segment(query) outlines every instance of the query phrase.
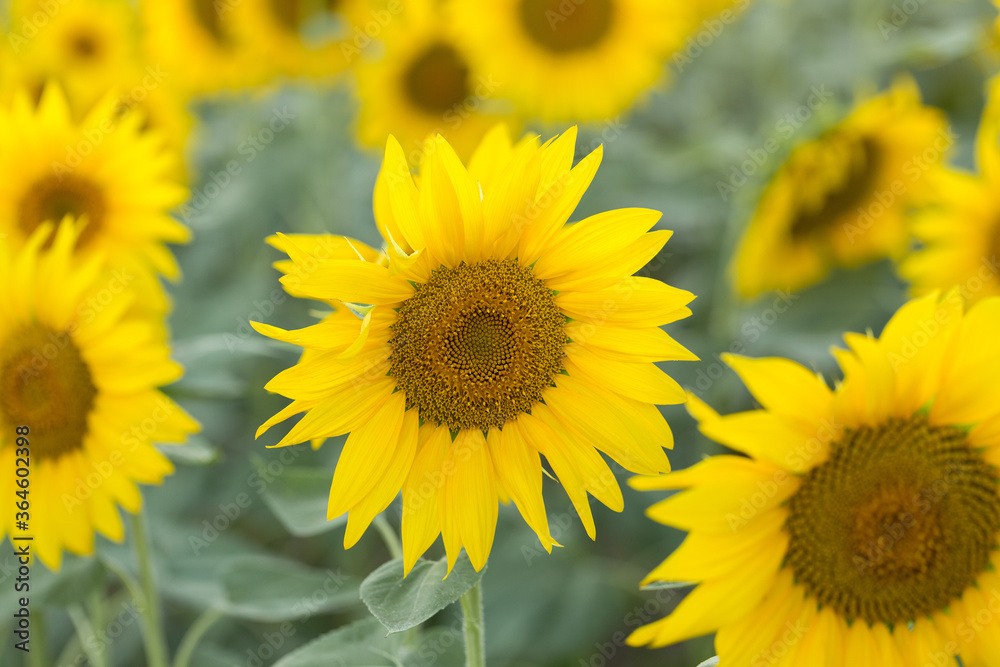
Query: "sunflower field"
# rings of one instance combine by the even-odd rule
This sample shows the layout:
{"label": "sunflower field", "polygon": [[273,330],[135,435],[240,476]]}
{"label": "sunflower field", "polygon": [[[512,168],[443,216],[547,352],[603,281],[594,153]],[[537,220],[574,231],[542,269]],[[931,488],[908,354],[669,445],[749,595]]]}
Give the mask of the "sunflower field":
{"label": "sunflower field", "polygon": [[3,0],[0,54],[0,667],[813,667],[998,667],[1000,648],[1000,20],[988,0]]}

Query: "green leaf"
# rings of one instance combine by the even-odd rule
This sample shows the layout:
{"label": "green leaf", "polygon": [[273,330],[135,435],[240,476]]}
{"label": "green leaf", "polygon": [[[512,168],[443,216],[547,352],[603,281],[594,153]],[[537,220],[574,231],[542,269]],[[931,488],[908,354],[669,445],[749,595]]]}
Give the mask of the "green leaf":
{"label": "green leaf", "polygon": [[435,561],[419,560],[406,578],[403,577],[403,559],[393,560],[381,566],[363,581],[360,588],[361,598],[372,613],[390,633],[401,632],[419,625],[458,599],[481,579],[482,572],[476,572],[464,552],[446,580],[447,563],[445,558]]}
{"label": "green leaf", "polygon": [[346,520],[346,515],[327,521],[328,500],[333,476],[333,469],[324,469],[297,467],[286,467],[280,476],[276,476],[263,493],[265,503],[289,532],[296,537],[309,537],[323,533],[344,524]]}
{"label": "green leaf", "polygon": [[48,576],[38,577],[33,571],[33,577],[41,580],[37,588],[37,596],[43,605],[67,606],[84,602],[93,591],[103,589],[106,581],[106,571],[104,565],[95,558],[79,558],[77,559],[67,559],[59,571]]}
{"label": "green leaf", "polygon": [[395,657],[402,649],[402,637],[386,636],[382,627],[374,619],[367,619],[344,627],[324,635],[314,641],[287,655],[277,662],[273,667],[329,667],[333,665],[349,665],[353,667],[398,667],[402,663]]}
{"label": "green leaf", "polygon": [[279,622],[349,608],[358,602],[357,580],[338,571],[323,571],[306,567],[294,561],[268,556],[248,556],[231,560],[221,571],[223,599],[221,610],[229,615],[245,619],[268,622]]}

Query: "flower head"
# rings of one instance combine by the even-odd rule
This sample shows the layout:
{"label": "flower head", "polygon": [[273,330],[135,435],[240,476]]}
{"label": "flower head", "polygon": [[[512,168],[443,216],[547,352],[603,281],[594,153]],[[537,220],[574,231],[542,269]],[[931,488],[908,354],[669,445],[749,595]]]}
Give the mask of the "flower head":
{"label": "flower head", "polygon": [[1000,535],[1000,403],[995,378],[1000,369],[1000,353],[993,341],[1000,322],[1000,299],[985,299],[963,315],[961,298],[954,291],[941,301],[936,294],[908,303],[897,312],[878,339],[870,335],[846,334],[847,350],[834,350],[845,377],[832,391],[818,375],[787,359],[725,358],[764,408],[722,417],[692,395],[690,409],[705,435],[748,456],[715,456],[687,470],[656,478],[636,478],[636,488],[683,490],[649,509],[652,519],[690,532],[682,546],[650,574],[647,580],[700,582],[670,616],[635,631],[629,642],[661,646],[714,631],[721,665],[820,664],[836,667],[872,664],[920,665],[961,656],[963,664],[992,664],[1000,648],[1000,621],[995,613],[981,616],[1000,591],[998,539]]}
{"label": "flower head", "polygon": [[[0,280],[8,292],[0,327],[0,487],[14,497],[16,457],[25,457],[15,429],[26,426],[30,464],[30,522],[34,553],[50,568],[59,568],[63,548],[77,554],[92,554],[95,531],[119,542],[124,535],[118,506],[134,513],[140,510],[142,499],[136,483],[159,484],[174,468],[153,443],[180,443],[200,426],[157,388],[180,378],[181,368],[170,360],[160,317],[135,315],[130,306],[139,293],[122,287],[120,275],[103,268],[99,257],[82,262],[72,254],[80,228],[65,220],[47,251],[42,249],[53,227],[45,222],[17,252],[8,244],[0,244]],[[0,534],[16,535],[14,512],[3,512]]]}
{"label": "flower head", "polygon": [[943,113],[920,104],[919,93],[914,82],[903,80],[883,94],[860,104],[846,119],[816,139],[796,146],[765,190],[738,249],[733,268],[736,290],[747,299],[771,289],[795,291],[821,281],[834,267],[854,267],[880,258],[901,256],[910,241],[905,214],[927,183],[920,181],[939,166],[953,144]]}
{"label": "flower head", "polygon": [[928,179],[929,190],[926,200],[913,216],[912,231],[921,246],[913,249],[900,263],[900,274],[910,281],[915,295],[923,295],[936,290],[946,290],[957,286],[961,295],[970,303],[991,296],[1000,296],[1000,142],[1000,78],[990,83],[989,100],[981,122],[976,144],[977,175],[953,169],[936,170]]}
{"label": "flower head", "polygon": [[402,490],[405,570],[441,535],[451,564],[464,546],[477,570],[485,565],[493,540],[499,501],[513,501],[547,550],[554,546],[542,500],[543,457],[561,482],[592,538],[595,528],[587,496],[589,492],[615,511],[623,507],[621,492],[601,452],[628,469],[655,475],[670,468],[663,448],[673,446],[670,432],[656,405],[684,400],[679,386],[652,362],[695,358],[658,327],[688,315],[692,294],[634,274],[656,256],[671,232],[651,231],[661,214],[645,209],[616,210],[566,224],[597,170],[602,154],[600,147],[573,167],[575,130],[543,144],[531,136],[513,146],[501,126],[489,134],[465,167],[445,139],[436,137],[416,182],[411,175],[401,146],[391,137],[375,191],[375,219],[386,245],[382,252],[345,237],[278,236],[271,243],[289,254],[282,281],[291,294],[327,301],[335,310],[319,324],[292,332],[254,322],[260,333],[307,348],[300,363],[274,377],[266,387],[294,401],[261,427],[261,432],[294,414],[306,413],[277,446],[349,433],[334,476],[329,508],[330,518],[349,513],[345,545],[354,545],[371,521]]}
{"label": "flower head", "polygon": [[25,92],[18,93],[9,108],[0,108],[0,123],[7,129],[0,139],[0,168],[7,176],[0,185],[0,233],[7,234],[7,242],[21,247],[43,224],[59,224],[65,217],[84,225],[76,241],[76,252],[85,257],[101,256],[107,265],[126,270],[135,282],[130,287],[142,285],[146,294],[142,304],[163,311],[167,302],[155,274],[177,279],[180,271],[165,242],[187,242],[189,230],[169,216],[169,210],[183,201],[187,191],[174,180],[177,167],[176,155],[168,151],[160,134],[142,130],[143,116],[134,112],[115,113],[118,100],[108,96],[80,121],[75,120],[67,98],[58,86],[49,84],[36,107]]}

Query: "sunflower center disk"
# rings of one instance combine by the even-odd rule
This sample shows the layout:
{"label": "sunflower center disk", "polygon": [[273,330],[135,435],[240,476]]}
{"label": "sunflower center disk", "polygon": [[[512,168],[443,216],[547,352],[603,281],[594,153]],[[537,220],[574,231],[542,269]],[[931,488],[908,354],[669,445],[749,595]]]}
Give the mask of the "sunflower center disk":
{"label": "sunflower center disk", "polygon": [[229,38],[224,29],[222,19],[217,4],[217,0],[190,0],[196,21],[217,43],[222,44],[227,43]]}
{"label": "sunflower center disk", "polygon": [[790,232],[794,241],[801,241],[816,235],[828,233],[834,225],[846,215],[853,214],[872,193],[883,160],[881,148],[872,140],[865,138],[849,140],[846,149],[846,155],[838,156],[838,160],[843,162],[839,167],[841,179],[827,185],[827,189],[818,200],[804,205],[792,222]]}
{"label": "sunflower center disk", "polygon": [[303,22],[303,9],[301,0],[270,0],[270,9],[273,16],[286,31],[294,33],[298,32]]}
{"label": "sunflower center disk", "polygon": [[962,429],[931,426],[922,416],[906,420],[894,419],[879,427],[865,427],[849,433],[835,445],[830,460],[808,473],[800,490],[789,500],[786,528],[791,537],[786,563],[810,594],[845,618],[888,624],[904,623],[947,607],[987,569],[1000,532],[1000,500],[997,471],[969,446]]}
{"label": "sunflower center disk", "polygon": [[565,319],[544,283],[534,277],[530,267],[521,266],[516,260],[489,260],[475,264],[435,270],[428,282],[416,286],[415,294],[400,306],[390,342],[392,348],[390,372],[405,393],[408,407],[417,407],[421,419],[455,430],[499,427],[532,408],[561,369],[567,337],[564,330]]}
{"label": "sunflower center disk", "polygon": [[87,32],[79,32],[71,37],[70,42],[70,49],[76,56],[82,60],[95,60],[100,55],[101,45],[99,37]]}
{"label": "sunflower center disk", "polygon": [[590,0],[571,2],[564,0],[522,0],[520,7],[520,17],[524,28],[531,39],[541,47],[557,54],[586,50],[598,45],[610,31],[614,15],[614,0]]}
{"label": "sunflower center disk", "polygon": [[461,55],[450,45],[439,43],[432,45],[413,61],[404,76],[404,86],[407,96],[416,107],[435,115],[442,114],[464,102],[469,95],[468,83],[469,69]]}
{"label": "sunflower center disk", "polygon": [[81,233],[77,242],[78,247],[82,247],[94,237],[103,223],[106,216],[106,204],[104,196],[99,187],[87,179],[70,174],[59,177],[54,175],[46,177],[34,183],[21,199],[18,214],[19,223],[22,230],[28,236],[40,225],[47,221],[57,224],[68,214],[78,220],[85,215],[89,221]]}
{"label": "sunflower center disk", "polygon": [[16,332],[0,345],[0,420],[12,431],[14,426],[25,425],[30,427],[33,453],[41,459],[56,458],[82,447],[87,430],[87,418],[93,407],[97,392],[88,367],[68,334],[51,330],[38,324]]}

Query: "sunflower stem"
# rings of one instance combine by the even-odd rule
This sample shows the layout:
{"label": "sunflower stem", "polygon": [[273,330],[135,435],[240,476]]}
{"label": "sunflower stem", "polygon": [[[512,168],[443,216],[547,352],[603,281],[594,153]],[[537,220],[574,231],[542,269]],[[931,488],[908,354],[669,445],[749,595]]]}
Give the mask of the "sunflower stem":
{"label": "sunflower stem", "polygon": [[463,629],[465,645],[466,667],[485,667],[485,633],[481,579],[461,597],[460,601],[463,613]]}
{"label": "sunflower stem", "polygon": [[47,654],[45,625],[41,610],[36,614],[32,614],[32,634],[30,646],[31,650],[28,652],[27,661],[29,667],[48,667],[49,663]]}
{"label": "sunflower stem", "polygon": [[108,667],[110,660],[106,646],[97,636],[97,632],[103,632],[106,624],[104,601],[101,590],[96,590],[88,596],[87,607],[94,639],[93,667]]}
{"label": "sunflower stem", "polygon": [[198,617],[186,633],[175,656],[173,667],[188,667],[195,648],[200,640],[215,623],[225,616],[222,612],[211,607]]}
{"label": "sunflower stem", "polygon": [[97,647],[96,634],[93,624],[79,604],[68,607],[67,612],[79,638],[89,665],[93,667],[104,667],[106,663],[103,656],[103,652]]}
{"label": "sunflower stem", "polygon": [[379,533],[389,552],[390,556],[393,560],[398,559],[403,557],[403,549],[401,541],[387,519],[381,513],[373,520],[373,524]]}
{"label": "sunflower stem", "polygon": [[144,510],[141,510],[131,518],[134,548],[139,570],[143,601],[141,613],[148,667],[168,667],[169,660],[160,616],[160,603],[153,568],[152,554],[149,542]]}

